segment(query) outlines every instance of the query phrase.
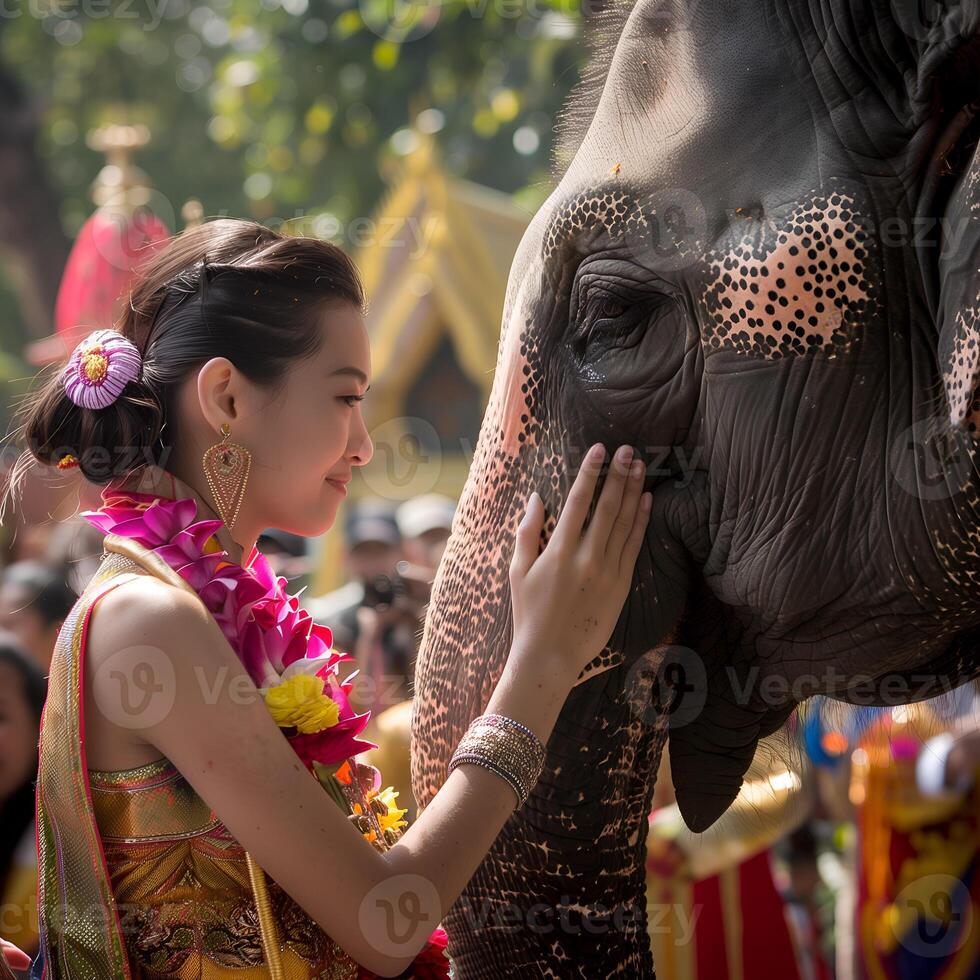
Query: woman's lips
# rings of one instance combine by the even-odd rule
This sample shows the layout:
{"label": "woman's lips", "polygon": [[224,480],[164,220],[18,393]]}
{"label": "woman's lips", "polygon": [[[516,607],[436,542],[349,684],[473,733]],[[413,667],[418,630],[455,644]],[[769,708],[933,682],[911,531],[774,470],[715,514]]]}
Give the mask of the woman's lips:
{"label": "woman's lips", "polygon": [[346,484],[343,482],[335,479],[327,478],[326,482],[327,482],[337,489],[341,493],[346,496],[348,492]]}

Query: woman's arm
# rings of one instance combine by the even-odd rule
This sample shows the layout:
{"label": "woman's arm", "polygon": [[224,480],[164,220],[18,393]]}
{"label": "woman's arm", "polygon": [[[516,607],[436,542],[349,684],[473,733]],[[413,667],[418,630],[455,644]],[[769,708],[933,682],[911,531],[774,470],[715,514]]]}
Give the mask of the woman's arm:
{"label": "woman's arm", "polygon": [[[152,691],[141,708],[148,725],[130,730],[167,756],[253,858],[314,920],[360,964],[382,975],[395,975],[409,965],[475,870],[517,802],[512,790],[497,776],[471,765],[454,770],[429,807],[384,856],[367,843],[300,761],[272,719],[261,696],[213,619],[194,597],[155,579],[144,577],[113,590],[97,605],[90,624],[89,649],[93,696],[86,701],[89,717],[99,709],[111,717],[124,689],[131,705],[134,690]],[[547,737],[563,698],[563,683],[544,676],[536,693],[551,709],[534,714],[498,697],[511,715],[533,723],[539,735]],[[100,670],[101,651],[111,651],[111,670]],[[542,651],[542,668],[549,662]]]}
{"label": "woman's arm", "polygon": [[[469,764],[453,771],[428,807],[387,854],[380,854],[364,840],[294,754],[213,618],[195,597],[147,576],[108,592],[93,612],[89,635],[86,702],[90,724],[108,723],[133,689],[152,692],[141,708],[147,724],[133,733],[168,757],[261,867],[360,964],[382,975],[397,975],[411,962],[478,866],[517,803],[512,790],[494,774]],[[505,714],[527,725],[545,742],[579,670],[602,649],[623,606],[648,515],[638,504],[640,479],[631,480],[625,494],[623,474],[612,471],[587,532],[580,536],[597,474],[583,466],[549,546],[537,557],[544,507],[535,500],[519,533],[511,575],[515,590],[515,644],[487,710]]]}

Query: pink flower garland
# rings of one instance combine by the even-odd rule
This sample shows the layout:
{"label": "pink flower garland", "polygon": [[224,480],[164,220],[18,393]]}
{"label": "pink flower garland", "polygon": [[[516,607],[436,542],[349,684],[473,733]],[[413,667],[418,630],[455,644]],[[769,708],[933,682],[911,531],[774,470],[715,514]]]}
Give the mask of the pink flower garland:
{"label": "pink flower garland", "polygon": [[286,594],[287,579],[275,575],[264,556],[253,546],[244,566],[229,561],[214,536],[221,520],[197,520],[197,503],[191,498],[172,500],[152,494],[113,490],[99,510],[82,512],[82,516],[99,530],[136,541],[160,557],[196,590],[257,687],[271,687],[298,673],[314,674],[324,680],[324,692],[338,704],[340,715],[338,723],[316,734],[293,734],[286,737],[308,769],[316,763],[330,767],[376,745],[358,738],[370,719],[370,712],[356,714],[347,699],[353,684],[339,681],[338,665],[355,660],[351,655],[332,649],[332,630],[313,621],[309,613],[298,605],[298,595]]}

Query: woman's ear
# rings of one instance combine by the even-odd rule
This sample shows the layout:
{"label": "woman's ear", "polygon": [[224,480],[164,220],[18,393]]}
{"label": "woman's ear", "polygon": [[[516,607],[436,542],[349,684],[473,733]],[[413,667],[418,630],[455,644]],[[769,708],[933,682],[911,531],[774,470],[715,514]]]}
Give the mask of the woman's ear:
{"label": "woman's ear", "polygon": [[200,369],[197,376],[197,396],[201,411],[205,419],[216,432],[224,422],[232,423],[238,416],[237,402],[240,394],[238,388],[240,381],[239,373],[230,360],[224,357],[214,357],[205,363]]}

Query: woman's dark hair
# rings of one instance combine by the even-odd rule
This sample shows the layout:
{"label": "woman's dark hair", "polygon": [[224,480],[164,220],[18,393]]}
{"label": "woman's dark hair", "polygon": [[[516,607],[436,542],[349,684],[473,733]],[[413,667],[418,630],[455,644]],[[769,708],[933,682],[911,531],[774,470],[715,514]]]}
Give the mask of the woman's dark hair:
{"label": "woman's dark hair", "polygon": [[[0,894],[3,893],[5,881],[9,873],[11,860],[34,816],[34,801],[36,770],[36,764],[28,780],[8,799],[0,802]],[[46,695],[46,678],[41,670],[10,632],[0,629],[0,664],[10,665],[19,676],[21,683],[21,692],[31,712],[34,726],[35,738],[40,729],[41,715]]]}
{"label": "woman's dark hair", "polygon": [[7,495],[15,491],[32,459],[54,465],[68,452],[77,458],[84,477],[101,485],[150,461],[163,466],[177,438],[174,408],[176,388],[193,370],[215,356],[227,357],[250,381],[277,389],[290,365],[315,353],[323,338],[321,314],[327,308],[349,302],[364,312],[363,288],[355,265],[339,247],[320,239],[285,235],[251,220],[215,219],[184,231],[159,248],[138,272],[124,313],[113,327],[137,345],[143,360],[141,376],[127,385],[114,403],[103,409],[80,408],[67,397],[58,371],[28,397],[19,412],[19,434],[27,448],[12,470]]}
{"label": "woman's dark hair", "polygon": [[1,581],[5,585],[14,585],[23,589],[28,595],[28,602],[37,612],[46,625],[61,624],[78,597],[66,581],[64,571],[39,561],[24,560],[13,563],[3,570]]}

